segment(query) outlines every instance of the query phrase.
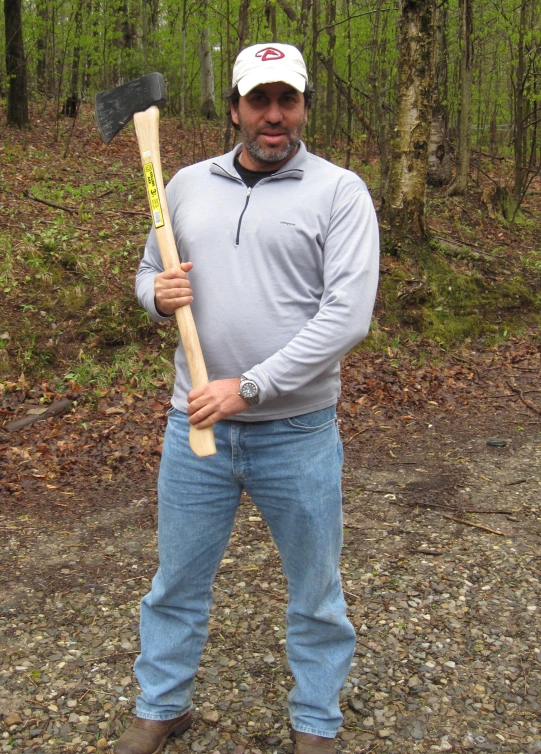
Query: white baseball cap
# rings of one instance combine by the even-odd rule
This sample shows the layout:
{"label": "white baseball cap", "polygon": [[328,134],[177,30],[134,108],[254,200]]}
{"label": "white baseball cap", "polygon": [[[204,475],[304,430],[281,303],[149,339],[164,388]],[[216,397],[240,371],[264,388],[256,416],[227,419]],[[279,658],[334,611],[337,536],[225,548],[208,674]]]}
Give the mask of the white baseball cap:
{"label": "white baseball cap", "polygon": [[258,85],[277,82],[283,82],[304,93],[308,79],[306,67],[303,57],[299,50],[293,45],[272,43],[253,45],[240,52],[235,62],[232,79],[232,87],[238,86],[240,95],[244,96]]}

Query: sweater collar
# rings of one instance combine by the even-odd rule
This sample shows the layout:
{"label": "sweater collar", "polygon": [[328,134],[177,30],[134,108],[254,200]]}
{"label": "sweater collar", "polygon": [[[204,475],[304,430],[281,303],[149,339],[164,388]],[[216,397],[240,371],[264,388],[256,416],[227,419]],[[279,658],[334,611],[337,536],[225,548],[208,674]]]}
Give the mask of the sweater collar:
{"label": "sweater collar", "polygon": [[[305,144],[301,141],[295,155],[289,160],[277,171],[267,178],[263,178],[259,183],[284,178],[295,178],[302,179],[304,172],[308,154]],[[210,164],[210,172],[240,181],[241,179],[234,165],[235,156],[239,153],[242,148],[242,144],[239,144],[231,151],[212,160]]]}

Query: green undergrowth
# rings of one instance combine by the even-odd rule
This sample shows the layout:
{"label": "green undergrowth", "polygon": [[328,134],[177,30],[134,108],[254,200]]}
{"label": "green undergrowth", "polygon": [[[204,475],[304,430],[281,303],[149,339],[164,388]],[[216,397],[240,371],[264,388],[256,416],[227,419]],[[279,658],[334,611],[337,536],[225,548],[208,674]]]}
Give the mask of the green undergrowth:
{"label": "green undergrowth", "polygon": [[450,258],[436,245],[413,265],[396,261],[384,261],[373,328],[363,346],[369,349],[377,349],[389,344],[397,336],[411,343],[422,338],[445,347],[458,347],[480,339],[489,346],[532,327],[541,326],[541,270],[530,264],[529,271],[534,274],[523,275],[516,270],[497,268],[492,264],[475,260]]}
{"label": "green undergrowth", "polygon": [[158,351],[153,351],[138,344],[134,343],[115,350],[110,360],[99,358],[99,354],[92,356],[81,353],[73,363],[71,370],[63,375],[61,381],[57,383],[57,388],[61,393],[63,386],[80,387],[90,389],[98,394],[107,389],[114,384],[121,384],[126,385],[128,390],[141,393],[173,383],[174,371],[172,360],[173,354],[171,349],[165,349]]}

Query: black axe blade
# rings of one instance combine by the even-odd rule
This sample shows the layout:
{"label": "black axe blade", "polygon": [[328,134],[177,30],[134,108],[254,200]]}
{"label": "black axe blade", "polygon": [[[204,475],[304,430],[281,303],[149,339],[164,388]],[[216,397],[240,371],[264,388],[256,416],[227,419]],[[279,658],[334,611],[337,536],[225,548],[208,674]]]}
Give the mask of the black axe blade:
{"label": "black axe blade", "polygon": [[107,144],[113,139],[115,135],[131,121],[135,113],[144,111],[154,105],[161,109],[166,103],[166,95],[165,82],[162,74],[157,71],[115,88],[96,94],[95,101],[95,113],[98,126],[103,140]]}

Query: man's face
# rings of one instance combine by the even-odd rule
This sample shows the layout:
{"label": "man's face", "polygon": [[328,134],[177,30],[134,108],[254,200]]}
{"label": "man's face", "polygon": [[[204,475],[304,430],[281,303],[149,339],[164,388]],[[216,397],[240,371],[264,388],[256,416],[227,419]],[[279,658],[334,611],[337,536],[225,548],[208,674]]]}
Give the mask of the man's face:
{"label": "man's face", "polygon": [[264,171],[275,171],[293,156],[298,146],[303,128],[307,121],[307,110],[302,93],[282,82],[259,85],[240,99],[237,106],[231,105],[231,116],[234,123],[239,125],[244,144],[240,159],[242,165],[248,169]]}

